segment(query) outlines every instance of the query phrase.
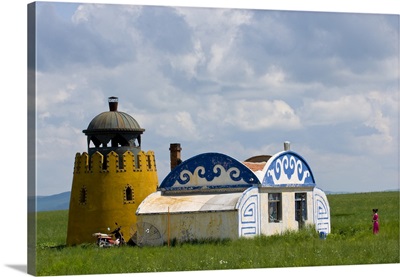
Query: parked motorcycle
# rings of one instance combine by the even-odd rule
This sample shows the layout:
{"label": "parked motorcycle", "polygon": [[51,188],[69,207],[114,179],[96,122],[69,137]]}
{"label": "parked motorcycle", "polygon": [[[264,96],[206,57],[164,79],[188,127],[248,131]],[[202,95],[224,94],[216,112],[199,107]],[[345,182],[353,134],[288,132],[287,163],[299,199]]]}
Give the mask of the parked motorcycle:
{"label": "parked motorcycle", "polygon": [[97,237],[97,240],[96,244],[100,247],[104,247],[104,248],[108,247],[117,246],[121,243],[117,240],[113,240],[112,236],[111,236],[108,234],[97,232],[99,233],[94,233],[93,236]]}
{"label": "parked motorcycle", "polygon": [[[124,245],[126,244],[125,240],[121,231],[122,226],[121,228],[116,222],[117,228],[113,230],[110,234],[100,233],[100,232],[92,234],[93,236],[97,237],[97,241],[96,244],[100,247],[105,247],[103,248],[110,247]],[[114,240],[112,236],[116,237],[115,238]],[[107,229],[110,230],[110,228]]]}
{"label": "parked motorcycle", "polygon": [[115,238],[117,242],[118,240],[118,246],[121,245],[126,245],[126,242],[123,236],[123,232],[122,234],[121,229],[123,227],[119,226],[118,225],[117,223],[114,224],[118,227],[111,232],[111,233]]}

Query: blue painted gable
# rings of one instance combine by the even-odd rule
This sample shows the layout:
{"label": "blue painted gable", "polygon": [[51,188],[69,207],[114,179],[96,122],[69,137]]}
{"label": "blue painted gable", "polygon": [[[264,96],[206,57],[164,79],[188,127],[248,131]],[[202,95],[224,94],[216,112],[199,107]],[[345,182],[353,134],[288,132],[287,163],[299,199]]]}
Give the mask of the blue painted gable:
{"label": "blue painted gable", "polygon": [[315,186],[315,181],[311,170],[309,166],[305,160],[301,156],[294,152],[290,151],[285,151],[277,154],[270,158],[267,164],[267,170],[266,170],[262,184],[262,186],[281,186],[285,187],[296,186]]}
{"label": "blue painted gable", "polygon": [[259,185],[260,183],[256,175],[251,170],[235,159],[226,155],[218,153],[205,153],[193,157],[183,162],[172,170],[166,177],[160,185],[160,190],[186,190],[209,189],[236,188],[246,188]]}

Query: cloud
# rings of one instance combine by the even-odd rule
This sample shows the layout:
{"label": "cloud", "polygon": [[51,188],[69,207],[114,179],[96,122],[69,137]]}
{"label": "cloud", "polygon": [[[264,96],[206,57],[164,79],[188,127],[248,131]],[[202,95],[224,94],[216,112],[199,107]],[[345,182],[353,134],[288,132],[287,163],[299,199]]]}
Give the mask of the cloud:
{"label": "cloud", "polygon": [[167,113],[154,115],[149,118],[142,121],[148,125],[146,126],[154,126],[153,132],[157,135],[164,138],[175,138],[181,140],[182,142],[189,141],[198,141],[202,139],[201,130],[196,123],[189,112],[185,111],[178,111],[175,113]]}
{"label": "cloud", "polygon": [[241,39],[241,27],[249,23],[251,19],[251,13],[244,10],[216,9],[197,9],[177,8],[178,12],[182,15],[191,31],[191,39],[196,50],[197,55],[202,57],[201,62],[198,67],[198,78],[203,79],[204,77],[211,78],[213,75],[213,81],[219,82],[223,81],[232,74],[237,73],[238,77],[243,73],[242,69],[246,67],[246,63],[236,55],[236,45]]}
{"label": "cloud", "polygon": [[180,55],[188,53],[192,50],[191,34],[189,28],[184,19],[175,9],[167,7],[160,8],[143,8],[141,13],[135,25],[135,27],[141,35],[144,45],[148,47],[153,48],[165,54]]}
{"label": "cloud", "polygon": [[351,94],[349,95],[341,96],[338,98],[334,97],[333,99],[325,100],[317,100],[307,99],[302,110],[302,118],[307,125],[333,125],[348,122],[362,122],[368,119],[371,112],[371,106],[364,95],[356,94]]}
{"label": "cloud", "polygon": [[[37,29],[37,122],[41,169],[45,171],[46,159],[53,159],[51,167],[64,168],[73,161],[65,161],[65,156],[86,150],[86,138],[82,132],[94,116],[108,109],[107,97],[114,95],[120,98],[119,109],[132,115],[146,131],[143,137],[143,147],[156,152],[160,181],[169,171],[168,143],[181,142],[186,157],[203,152],[216,151],[242,159],[259,154],[272,154],[282,150],[282,141],[292,140],[294,149],[309,155],[324,179],[334,188],[339,177],[327,171],[330,163],[340,163],[348,165],[357,161],[361,167],[396,163],[397,157],[393,151],[398,145],[398,22],[396,16],[378,15],[198,8],[147,6],[82,4],[69,16],[59,13],[58,3],[39,3]],[[70,172],[63,173],[59,170],[64,190],[68,190]],[[356,179],[361,170],[353,174],[346,172],[349,179]],[[326,160],[323,167],[318,164],[322,157]],[[369,186],[378,180],[370,179]],[[393,180],[387,179],[388,183],[394,184]]]}
{"label": "cloud", "polygon": [[37,63],[39,71],[60,71],[64,67],[78,64],[85,67],[98,66],[114,67],[121,63],[130,61],[134,59],[136,55],[134,44],[137,42],[134,30],[129,27],[133,20],[131,19],[137,12],[135,6],[115,5],[80,5],[78,9],[70,21],[61,20],[54,7],[54,3],[38,5],[37,28]]}
{"label": "cloud", "polygon": [[269,101],[265,100],[263,101],[240,100],[232,102],[223,121],[233,126],[243,132],[250,131],[259,131],[267,129],[273,130],[296,129],[300,127],[300,120],[296,115],[293,109],[286,103],[280,100]]}

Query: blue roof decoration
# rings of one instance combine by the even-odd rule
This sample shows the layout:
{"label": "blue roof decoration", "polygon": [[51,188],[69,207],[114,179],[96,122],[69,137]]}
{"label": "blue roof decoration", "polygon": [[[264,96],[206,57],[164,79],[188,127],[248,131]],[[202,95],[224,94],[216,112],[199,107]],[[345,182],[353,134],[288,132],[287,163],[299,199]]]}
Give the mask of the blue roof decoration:
{"label": "blue roof decoration", "polygon": [[176,190],[222,189],[225,188],[243,188],[243,189],[259,185],[260,182],[255,174],[250,169],[240,162],[233,158],[223,154],[217,153],[205,153],[193,157],[181,163],[172,170],[161,183],[159,189],[163,191]]}
{"label": "blue roof decoration", "polygon": [[276,154],[268,160],[266,167],[267,168],[262,182],[262,186],[277,186],[286,187],[309,186],[315,186],[315,181],[311,170],[309,166],[305,160],[301,156],[294,152],[290,151],[284,151]]}

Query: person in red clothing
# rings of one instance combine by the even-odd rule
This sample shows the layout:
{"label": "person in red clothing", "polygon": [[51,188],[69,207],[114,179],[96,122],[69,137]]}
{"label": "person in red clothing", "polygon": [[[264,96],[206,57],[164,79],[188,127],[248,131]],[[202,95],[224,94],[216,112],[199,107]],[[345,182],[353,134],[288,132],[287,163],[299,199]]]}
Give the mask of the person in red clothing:
{"label": "person in red clothing", "polygon": [[373,216],[372,220],[373,224],[373,234],[378,234],[379,232],[379,222],[378,209],[374,209],[372,210],[373,212]]}

